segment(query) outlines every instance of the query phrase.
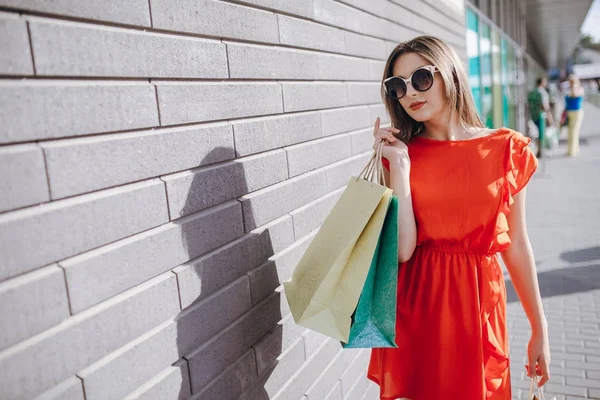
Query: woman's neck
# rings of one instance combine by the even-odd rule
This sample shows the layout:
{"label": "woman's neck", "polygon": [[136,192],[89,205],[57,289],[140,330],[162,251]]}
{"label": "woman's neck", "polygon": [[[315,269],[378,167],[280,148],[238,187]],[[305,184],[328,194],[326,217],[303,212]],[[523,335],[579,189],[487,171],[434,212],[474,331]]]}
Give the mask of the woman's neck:
{"label": "woman's neck", "polygon": [[471,138],[477,134],[477,129],[472,127],[468,127],[463,123],[461,121],[457,113],[454,113],[450,116],[446,115],[436,118],[434,118],[424,123],[425,127],[422,134],[425,137],[435,140],[462,140]]}

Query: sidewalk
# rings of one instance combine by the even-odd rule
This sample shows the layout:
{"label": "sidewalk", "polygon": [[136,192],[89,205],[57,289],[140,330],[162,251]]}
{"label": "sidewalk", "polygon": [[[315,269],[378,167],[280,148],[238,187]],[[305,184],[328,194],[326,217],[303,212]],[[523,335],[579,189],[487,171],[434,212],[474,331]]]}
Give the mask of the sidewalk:
{"label": "sidewalk", "polygon": [[[551,382],[546,385],[546,399],[550,400],[554,395],[558,400],[581,399],[600,399],[600,187],[598,183],[600,171],[600,108],[585,103],[585,118],[581,136],[581,155],[575,159],[562,156],[566,151],[564,142],[554,156],[546,157],[540,162],[539,171],[528,186],[527,197],[527,217],[529,234],[536,258],[539,280],[549,327],[552,355]],[[513,398],[526,400],[530,384],[524,374],[529,336],[529,325],[511,283],[507,281],[509,331],[511,335],[511,346]]]}

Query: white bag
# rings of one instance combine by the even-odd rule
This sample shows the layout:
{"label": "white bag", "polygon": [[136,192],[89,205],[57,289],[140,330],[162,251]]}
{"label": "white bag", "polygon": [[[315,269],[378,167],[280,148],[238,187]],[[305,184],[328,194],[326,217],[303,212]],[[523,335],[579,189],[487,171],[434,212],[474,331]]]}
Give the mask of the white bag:
{"label": "white bag", "polygon": [[[542,388],[537,385],[538,380],[537,377],[532,377],[531,380],[530,390],[529,394],[527,398],[529,400],[545,400],[545,399]],[[549,400],[556,400],[556,397],[553,397],[553,398]],[[536,392],[535,388],[537,388],[537,395],[534,393]]]}

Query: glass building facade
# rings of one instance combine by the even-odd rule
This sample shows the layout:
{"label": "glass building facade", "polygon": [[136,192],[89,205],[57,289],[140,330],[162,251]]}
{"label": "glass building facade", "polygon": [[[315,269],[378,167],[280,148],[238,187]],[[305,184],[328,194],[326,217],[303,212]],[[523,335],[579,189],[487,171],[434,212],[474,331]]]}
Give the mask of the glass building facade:
{"label": "glass building facade", "polygon": [[544,74],[544,70],[530,57],[526,54],[516,42],[476,8],[469,5],[466,10],[468,68],[470,83],[476,107],[482,120],[487,127],[492,128],[506,127],[521,131],[525,130],[525,99],[527,91],[531,89],[537,77]]}

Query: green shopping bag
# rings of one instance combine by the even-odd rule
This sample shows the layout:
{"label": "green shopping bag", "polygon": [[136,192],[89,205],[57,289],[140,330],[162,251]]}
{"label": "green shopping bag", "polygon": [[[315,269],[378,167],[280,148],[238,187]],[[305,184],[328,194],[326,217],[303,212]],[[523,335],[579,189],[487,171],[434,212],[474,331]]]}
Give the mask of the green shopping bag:
{"label": "green shopping bag", "polygon": [[375,252],[357,307],[352,317],[352,322],[348,344],[342,342],[343,348],[369,348],[398,347],[395,342],[396,311],[398,270],[398,201],[397,197],[392,197]]}

